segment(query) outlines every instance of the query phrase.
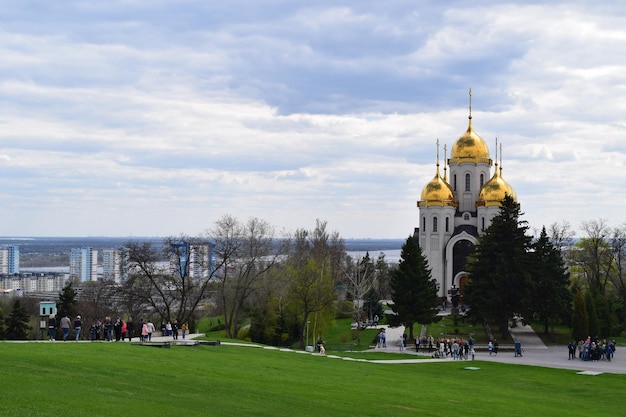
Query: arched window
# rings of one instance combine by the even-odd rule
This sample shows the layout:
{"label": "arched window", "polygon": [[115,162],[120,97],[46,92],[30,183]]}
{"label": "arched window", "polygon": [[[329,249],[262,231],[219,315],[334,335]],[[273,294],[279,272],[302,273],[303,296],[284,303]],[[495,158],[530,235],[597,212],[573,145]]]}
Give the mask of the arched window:
{"label": "arched window", "polygon": [[482,217],[482,231],[486,230],[485,229],[485,219],[486,218]]}
{"label": "arched window", "polygon": [[480,174],[480,186],[481,190],[484,184],[484,174]]}
{"label": "arched window", "polygon": [[456,191],[457,191],[457,176],[455,173],[453,176],[453,190]]}
{"label": "arched window", "polygon": [[465,175],[465,191],[470,191],[470,175],[469,173]]}
{"label": "arched window", "polygon": [[463,217],[464,221],[468,221],[470,220],[470,216],[469,213],[464,213]]}
{"label": "arched window", "polygon": [[438,230],[438,219],[439,218],[435,217],[433,219],[433,232],[437,232]]}
{"label": "arched window", "polygon": [[426,232],[426,219],[427,218],[423,217],[423,227],[422,227],[424,232]]}
{"label": "arched window", "polygon": [[449,217],[446,217],[445,220],[445,232],[449,232],[449,219],[450,221]]}

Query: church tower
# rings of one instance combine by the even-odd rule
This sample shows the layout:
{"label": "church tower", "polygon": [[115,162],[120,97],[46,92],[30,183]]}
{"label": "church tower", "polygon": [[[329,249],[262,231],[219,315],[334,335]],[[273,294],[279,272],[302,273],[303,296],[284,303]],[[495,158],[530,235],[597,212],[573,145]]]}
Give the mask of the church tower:
{"label": "church tower", "polygon": [[[493,176],[490,171],[495,162],[491,159],[487,143],[473,130],[471,110],[471,88],[470,91],[468,129],[453,143],[449,160],[444,158],[444,177],[440,176],[439,153],[439,144],[437,140],[437,159],[435,176],[423,189],[417,205],[419,210],[419,224],[414,235],[428,261],[432,276],[437,282],[438,294],[441,299],[447,298],[451,291],[459,290],[462,298],[464,284],[467,280],[467,273],[465,269],[466,258],[480,237],[490,225],[493,218],[498,215],[502,199],[508,194],[517,201],[517,196],[514,190],[502,177],[502,161],[498,171],[496,139],[496,160]],[[447,176],[448,167],[450,172],[449,180]]]}

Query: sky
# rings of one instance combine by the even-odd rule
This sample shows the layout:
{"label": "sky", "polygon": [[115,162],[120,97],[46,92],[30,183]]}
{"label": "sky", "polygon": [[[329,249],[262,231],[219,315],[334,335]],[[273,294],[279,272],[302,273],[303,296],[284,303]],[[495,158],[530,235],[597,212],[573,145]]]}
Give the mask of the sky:
{"label": "sky", "polygon": [[0,236],[154,236],[197,235],[211,229],[224,214],[246,221],[253,217],[269,222],[279,234],[314,228],[318,218],[344,238],[407,238],[419,224],[416,201],[435,173],[438,138],[441,157],[467,128],[471,87],[473,128],[486,142],[494,159],[496,137],[502,145],[503,177],[515,190],[530,231],[565,221],[579,237],[583,222],[604,219],[611,226],[623,225],[626,202],[626,1],[575,1],[253,0],[206,1],[120,0],[0,1]]}

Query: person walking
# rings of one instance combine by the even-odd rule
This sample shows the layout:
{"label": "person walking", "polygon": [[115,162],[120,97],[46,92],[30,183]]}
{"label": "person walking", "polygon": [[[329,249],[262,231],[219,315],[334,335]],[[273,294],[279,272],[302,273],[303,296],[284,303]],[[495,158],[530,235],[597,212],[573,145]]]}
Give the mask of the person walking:
{"label": "person walking", "polygon": [[76,318],[74,322],[75,336],[75,341],[79,341],[81,331],[82,327],[82,322],[81,317],[79,314]]}
{"label": "person walking", "polygon": [[113,331],[113,323],[111,317],[107,316],[105,318],[104,325],[105,337],[107,342],[111,342],[112,341]]}
{"label": "person walking", "polygon": [[187,323],[183,323],[181,327],[182,333],[182,338],[185,339],[187,332],[188,334],[189,328],[189,327]]}
{"label": "person walking", "polygon": [[50,314],[49,316],[48,323],[48,327],[49,341],[55,341],[56,326],[57,326],[55,314]]}
{"label": "person walking", "polygon": [[568,345],[568,351],[569,353],[568,360],[572,360],[575,359],[576,351],[576,345],[575,341],[571,341]]}
{"label": "person walking", "polygon": [[129,316],[129,317],[126,324],[127,326],[127,335],[130,343],[131,341],[132,343],[132,339],[134,336],[135,328],[134,323],[132,317]]}
{"label": "person walking", "polygon": [[[147,324],[147,341],[151,341],[152,334],[155,332],[155,327],[151,320],[149,320]],[[144,339],[145,341],[145,338]]]}
{"label": "person walking", "polygon": [[67,341],[67,337],[68,337],[70,332],[71,322],[68,316],[66,315],[61,318],[60,322],[60,326],[62,331],[63,337],[63,342]]}
{"label": "person walking", "polygon": [[144,319],[140,319],[139,325],[138,327],[140,342],[144,342],[143,327],[145,323]]}
{"label": "person walking", "polygon": [[176,321],[175,319],[171,326],[172,328],[172,335],[174,340],[178,340],[179,331],[177,319]]}
{"label": "person walking", "polygon": [[114,325],[115,341],[118,342],[121,340],[122,334],[122,320],[118,317],[115,322]]}
{"label": "person walking", "polygon": [[95,324],[95,339],[96,341],[100,341],[101,339],[102,326],[102,322],[99,320],[97,320]]}
{"label": "person walking", "polygon": [[149,341],[149,335],[150,335],[149,331],[148,324],[144,322],[141,329],[141,341],[144,342]]}

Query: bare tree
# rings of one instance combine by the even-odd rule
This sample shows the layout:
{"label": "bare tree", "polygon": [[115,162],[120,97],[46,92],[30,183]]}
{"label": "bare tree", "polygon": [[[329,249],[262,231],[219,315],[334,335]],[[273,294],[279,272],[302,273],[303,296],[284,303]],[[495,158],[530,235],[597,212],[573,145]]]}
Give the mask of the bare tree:
{"label": "bare tree", "polygon": [[549,226],[548,233],[550,240],[551,244],[556,248],[562,253],[568,250],[572,245],[575,234],[571,227],[570,223],[566,221],[561,222],[563,223],[553,223]]}
{"label": "bare tree", "polygon": [[[154,311],[159,314],[162,321],[169,321],[176,320],[183,323],[189,320],[199,305],[207,296],[216,271],[221,265],[213,265],[210,259],[210,253],[211,243],[201,238],[193,238],[184,235],[177,237],[164,238],[162,251],[152,247],[151,243],[128,242],[125,247],[129,273],[127,280],[121,288],[126,296],[147,304]],[[200,264],[198,273],[192,273],[192,266],[195,262]]]}
{"label": "bare tree", "polygon": [[610,229],[604,219],[598,219],[600,220],[586,221],[582,223],[582,228],[586,233],[587,236],[582,238],[575,246],[571,252],[569,258],[571,266],[575,267],[573,273],[587,283],[590,289],[597,290],[599,294],[604,295],[610,276],[613,266],[611,249],[608,240],[610,233]]}
{"label": "bare tree", "polygon": [[612,230],[611,243],[611,250],[613,255],[615,268],[614,272],[610,278],[622,304],[622,326],[624,334],[626,335],[626,275],[625,271],[626,263],[626,222],[622,226],[616,227]]}
{"label": "bare tree", "polygon": [[105,316],[111,316],[115,314],[118,300],[116,296],[116,288],[115,283],[111,280],[99,280],[99,281],[84,282],[76,306],[76,310],[81,316],[86,327],[98,320],[104,319]]}
{"label": "bare tree", "polygon": [[346,261],[347,266],[345,272],[345,276],[349,284],[349,290],[353,295],[353,300],[355,308],[355,319],[357,323],[357,344],[360,344],[361,340],[360,338],[361,324],[363,320],[363,308],[365,296],[372,288],[374,283],[374,267],[368,253],[361,259],[354,262],[349,256]]}
{"label": "bare tree", "polygon": [[221,307],[225,325],[226,337],[236,338],[244,320],[244,308],[247,301],[258,284],[277,263],[278,259],[283,255],[283,247],[274,240],[274,229],[268,222],[255,218],[250,218],[245,224],[230,215],[226,215],[216,222],[215,226],[208,234],[209,239],[213,242],[215,253],[221,267],[217,276],[217,284]]}

